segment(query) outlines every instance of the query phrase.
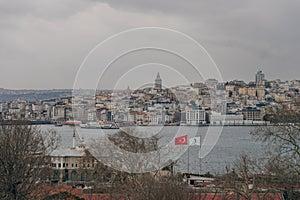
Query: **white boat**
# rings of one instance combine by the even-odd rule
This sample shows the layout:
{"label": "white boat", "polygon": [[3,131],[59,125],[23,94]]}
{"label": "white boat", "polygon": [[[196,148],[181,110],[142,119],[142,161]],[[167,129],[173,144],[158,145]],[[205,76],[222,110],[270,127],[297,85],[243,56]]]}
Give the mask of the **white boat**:
{"label": "white boat", "polygon": [[86,124],[80,124],[81,129],[82,128],[89,129],[101,129],[101,125],[99,123],[95,122],[90,122]]}
{"label": "white boat", "polygon": [[115,123],[113,124],[105,124],[101,126],[101,129],[119,129],[119,126]]}

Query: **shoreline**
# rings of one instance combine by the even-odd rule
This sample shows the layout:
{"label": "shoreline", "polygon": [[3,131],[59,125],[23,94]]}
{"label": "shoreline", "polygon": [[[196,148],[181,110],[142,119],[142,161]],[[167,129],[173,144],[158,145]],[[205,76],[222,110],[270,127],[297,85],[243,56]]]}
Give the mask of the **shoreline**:
{"label": "shoreline", "polygon": [[[220,126],[227,127],[236,127],[255,126],[274,126],[277,124],[273,124],[268,122],[263,122],[265,123],[239,124],[202,124],[194,125],[180,124],[176,124],[152,125],[135,125],[137,126],[146,127],[165,126],[169,126],[174,127],[178,126],[195,127],[211,127],[209,126],[216,127]],[[25,120],[28,124],[29,125],[55,125],[56,123],[55,121],[47,120]],[[15,121],[16,122],[21,121],[23,120],[11,120],[13,121],[7,120],[1,120],[0,123],[0,125],[8,125]],[[69,125],[63,125],[66,126],[71,126]],[[119,126],[122,127],[127,127],[125,126]],[[134,124],[133,126],[135,126]]]}

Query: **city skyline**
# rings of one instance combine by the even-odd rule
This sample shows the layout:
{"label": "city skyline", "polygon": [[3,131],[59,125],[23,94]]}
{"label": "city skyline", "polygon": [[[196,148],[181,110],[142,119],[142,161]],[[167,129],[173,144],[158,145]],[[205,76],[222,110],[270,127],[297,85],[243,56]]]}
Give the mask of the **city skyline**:
{"label": "city skyline", "polygon": [[[202,83],[196,83],[189,85],[173,87],[172,89],[163,87],[164,81],[159,72],[153,78],[153,83],[137,90],[122,90],[92,91],[78,90],[71,94],[70,89],[68,94],[57,93],[49,99],[51,92],[44,91],[48,98],[31,101],[20,96],[13,100],[0,102],[0,117],[4,120],[18,119],[39,120],[44,123],[52,123],[57,120],[67,122],[71,119],[78,122],[105,121],[111,122],[115,120],[121,123],[126,122],[134,123],[140,125],[160,125],[164,124],[175,125],[179,123],[183,123],[187,125],[203,125],[209,123],[213,125],[225,124],[222,121],[226,119],[228,124],[237,125],[248,125],[269,123],[270,110],[283,103],[291,107],[297,107],[296,100],[299,96],[300,86],[300,80],[287,82],[273,81],[268,81],[262,71],[258,71],[255,75],[255,82],[246,83],[238,80],[222,83],[215,79],[209,79]],[[34,91],[28,96],[35,96],[37,99],[37,94],[43,94],[43,91],[36,93]],[[7,95],[18,93],[8,91]]]}
{"label": "city skyline", "polygon": [[[213,1],[209,2],[200,1],[180,2],[175,3],[167,0],[163,2],[153,1],[149,2],[133,1],[126,3],[117,0],[111,1],[48,1],[38,2],[29,0],[20,2],[4,0],[0,4],[0,46],[0,87],[16,89],[37,89],[72,88],[79,67],[89,52],[98,44],[108,38],[125,30],[142,27],[161,27],[175,30],[183,33],[193,38],[205,48],[215,62],[224,80],[241,79],[247,81],[253,80],[252,74],[259,70],[263,70],[270,80],[276,79],[287,80],[299,79],[300,75],[299,66],[299,43],[298,36],[300,31],[297,20],[300,14],[298,10],[300,3],[295,1],[287,1],[283,2],[277,1],[241,1],[233,0],[220,5]],[[145,80],[148,74],[144,74],[135,76],[137,82]],[[164,82],[172,84],[178,80],[166,77]]]}

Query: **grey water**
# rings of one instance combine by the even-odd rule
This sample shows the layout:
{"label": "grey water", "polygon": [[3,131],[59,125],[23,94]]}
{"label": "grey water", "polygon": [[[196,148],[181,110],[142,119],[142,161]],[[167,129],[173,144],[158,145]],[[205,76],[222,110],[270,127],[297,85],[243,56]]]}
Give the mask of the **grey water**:
{"label": "grey water", "polygon": [[[234,161],[240,157],[240,155],[245,153],[251,157],[259,158],[264,156],[266,146],[259,141],[258,141],[250,135],[250,131],[256,127],[250,126],[227,126],[222,129],[220,137],[210,152],[203,158],[199,159],[199,151],[202,146],[191,146],[180,156],[175,165],[175,172],[187,172],[197,174],[203,174],[208,172],[212,174],[225,173],[226,165],[233,167]],[[190,137],[201,136],[201,143],[207,134],[210,134],[207,127],[199,127],[183,126],[177,127],[169,126],[159,127],[145,126],[143,127],[135,127],[135,132],[144,133],[139,135],[139,137],[145,137],[155,135],[159,135],[159,144],[162,145],[168,142],[173,141],[175,137],[182,135],[187,135]],[[93,141],[102,137],[106,134],[112,134],[121,130],[81,129],[80,127],[76,127],[77,143],[82,139],[88,143],[88,141]],[[74,127],[65,126],[61,127],[55,127],[51,125],[41,126],[43,130],[50,129],[54,129],[61,138],[61,143],[59,148],[70,148],[72,145],[72,138]]]}

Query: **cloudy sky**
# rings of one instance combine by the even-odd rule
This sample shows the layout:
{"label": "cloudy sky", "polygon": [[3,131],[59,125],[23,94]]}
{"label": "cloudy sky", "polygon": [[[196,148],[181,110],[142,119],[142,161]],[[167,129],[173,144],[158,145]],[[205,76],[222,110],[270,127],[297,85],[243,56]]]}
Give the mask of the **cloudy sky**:
{"label": "cloudy sky", "polygon": [[[200,43],[207,51],[217,65],[224,80],[241,79],[248,81],[253,80],[255,72],[260,69],[264,71],[267,79],[275,79],[279,78],[283,80],[300,79],[299,61],[300,43],[300,1],[292,0],[281,1],[277,0],[230,0],[226,1],[216,0],[205,1],[199,0],[176,1],[170,0],[98,0],[0,0],[0,87],[21,89],[26,88],[40,89],[45,88],[72,88],[78,69],[89,52],[98,44],[113,35],[125,30],[141,27],[161,27],[175,30],[185,33]],[[157,65],[152,72],[147,71],[145,76],[154,79],[158,70]],[[179,79],[168,78],[169,84],[174,84]],[[161,74],[162,78],[168,74],[162,70]],[[143,80],[142,76],[137,76],[136,80]]]}

